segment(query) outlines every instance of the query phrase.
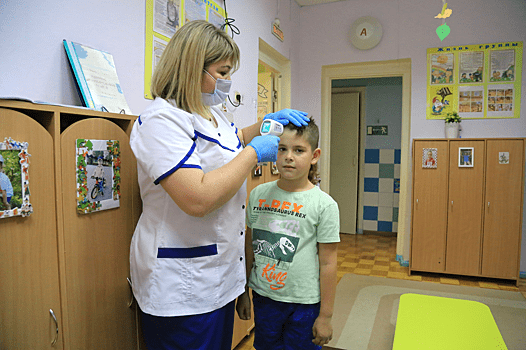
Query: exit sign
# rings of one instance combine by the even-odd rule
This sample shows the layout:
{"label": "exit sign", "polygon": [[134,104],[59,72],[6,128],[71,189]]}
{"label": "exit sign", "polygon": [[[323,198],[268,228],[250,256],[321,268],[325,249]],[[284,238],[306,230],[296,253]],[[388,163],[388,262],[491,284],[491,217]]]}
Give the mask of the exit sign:
{"label": "exit sign", "polygon": [[374,126],[367,126],[367,135],[388,135],[388,126],[384,125],[380,126],[376,125]]}

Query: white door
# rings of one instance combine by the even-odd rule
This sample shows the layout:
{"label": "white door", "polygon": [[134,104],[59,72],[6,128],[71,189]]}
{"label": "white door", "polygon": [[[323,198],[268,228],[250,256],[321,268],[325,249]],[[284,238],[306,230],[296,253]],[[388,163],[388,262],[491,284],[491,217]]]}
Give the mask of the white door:
{"label": "white door", "polygon": [[358,172],[359,164],[358,160],[359,148],[359,123],[360,119],[359,114],[359,92],[350,92],[348,93],[333,93],[331,96],[331,138],[330,150],[331,154],[330,159],[330,194],[338,204],[340,212],[340,229],[341,233],[356,234],[358,179]]}

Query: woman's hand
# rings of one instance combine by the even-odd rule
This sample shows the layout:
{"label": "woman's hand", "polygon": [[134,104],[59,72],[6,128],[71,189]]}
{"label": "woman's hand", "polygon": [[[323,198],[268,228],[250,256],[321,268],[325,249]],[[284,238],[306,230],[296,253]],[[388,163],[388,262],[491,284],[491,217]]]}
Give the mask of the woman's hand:
{"label": "woman's hand", "polygon": [[251,302],[250,297],[248,291],[246,291],[246,292],[239,296],[237,300],[236,306],[236,310],[240,319],[245,320],[250,320],[251,318]]}
{"label": "woman's hand", "polygon": [[307,116],[308,113],[292,109],[284,109],[277,112],[267,114],[264,118],[264,120],[271,119],[276,121],[286,126],[290,121],[291,122],[298,127],[305,126],[311,120]]}
{"label": "woman's hand", "polygon": [[257,155],[258,163],[267,162],[273,162],[277,160],[278,147],[280,139],[279,137],[272,135],[266,135],[264,136],[257,136],[253,138],[251,142],[247,146],[253,147]]}

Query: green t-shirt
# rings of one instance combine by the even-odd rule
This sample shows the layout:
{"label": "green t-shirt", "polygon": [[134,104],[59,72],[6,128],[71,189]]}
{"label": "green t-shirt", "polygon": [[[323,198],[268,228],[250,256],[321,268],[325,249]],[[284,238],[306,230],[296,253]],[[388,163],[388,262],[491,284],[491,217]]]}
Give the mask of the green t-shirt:
{"label": "green t-shirt", "polygon": [[315,187],[309,190],[301,192],[290,192],[280,189],[275,181],[257,186],[250,194],[247,212],[247,226],[252,229],[252,242],[255,258],[248,285],[259,294],[277,301],[294,303],[311,304],[320,302],[319,261],[317,243],[330,243],[339,242],[339,212],[337,203],[326,193]]}

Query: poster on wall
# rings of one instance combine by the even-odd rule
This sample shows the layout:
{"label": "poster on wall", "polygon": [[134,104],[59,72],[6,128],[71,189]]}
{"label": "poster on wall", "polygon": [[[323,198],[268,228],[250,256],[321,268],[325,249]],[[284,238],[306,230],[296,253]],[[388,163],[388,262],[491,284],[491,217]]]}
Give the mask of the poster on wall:
{"label": "poster on wall", "polygon": [[29,216],[34,211],[30,202],[29,177],[29,163],[28,143],[24,142],[16,141],[11,138],[5,138],[4,142],[0,142],[0,219],[17,216]]}
{"label": "poster on wall", "polygon": [[76,146],[77,206],[77,212],[83,214],[87,214],[98,211],[115,208],[119,207],[120,189],[120,150],[119,141],[115,140],[100,140],[76,139]]}
{"label": "poster on wall", "polygon": [[437,148],[423,148],[422,153],[422,168],[437,168]]}
{"label": "poster on wall", "polygon": [[457,111],[462,119],[515,118],[520,118],[521,73],[523,50],[523,42],[505,42],[501,43],[432,48],[427,49],[427,94],[426,119],[444,119],[448,112]]}
{"label": "poster on wall", "polygon": [[[171,38],[184,23],[195,20],[205,20],[219,27],[224,24],[226,15],[222,6],[218,2],[211,0],[146,0],[145,42],[145,58],[144,81],[144,97],[148,99],[153,99],[150,90],[151,82],[151,78],[158,60]],[[226,25],[225,30],[228,30]]]}

